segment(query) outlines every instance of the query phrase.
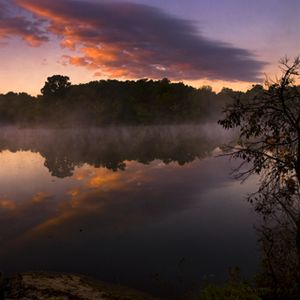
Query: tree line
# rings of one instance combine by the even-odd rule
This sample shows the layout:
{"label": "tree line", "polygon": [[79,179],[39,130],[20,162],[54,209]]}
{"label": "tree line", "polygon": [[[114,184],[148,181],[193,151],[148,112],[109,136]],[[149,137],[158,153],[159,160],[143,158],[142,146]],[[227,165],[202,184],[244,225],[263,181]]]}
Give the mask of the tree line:
{"label": "tree line", "polygon": [[221,113],[225,103],[231,103],[235,97],[244,93],[225,88],[219,93],[214,92],[211,87],[207,86],[196,88],[180,83],[172,83],[168,79],[156,80],[143,79],[135,81],[102,80],[76,85],[71,84],[69,77],[60,75],[49,76],[41,91],[41,95],[34,97],[24,93],[17,93],[11,92],[0,95],[0,125],[19,125],[23,126],[50,125],[64,126],[69,125],[99,126],[113,124],[140,125],[186,123],[197,123],[212,120],[217,120]]}

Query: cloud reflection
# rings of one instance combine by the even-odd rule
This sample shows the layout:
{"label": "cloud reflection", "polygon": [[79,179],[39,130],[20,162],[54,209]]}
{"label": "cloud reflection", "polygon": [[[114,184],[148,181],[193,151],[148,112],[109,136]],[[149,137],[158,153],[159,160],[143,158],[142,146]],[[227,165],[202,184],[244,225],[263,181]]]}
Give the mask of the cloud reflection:
{"label": "cloud reflection", "polygon": [[[27,241],[48,236],[74,235],[78,234],[78,225],[94,233],[105,234],[117,230],[122,232],[134,227],[155,222],[177,213],[183,211],[193,203],[193,197],[187,196],[187,193],[194,194],[195,190],[209,188],[210,184],[206,180],[207,172],[199,172],[198,163],[180,168],[176,162],[168,165],[163,164],[159,161],[154,161],[147,166],[136,162],[130,162],[126,171],[117,173],[103,168],[95,168],[86,164],[76,169],[73,176],[62,189],[59,182],[52,184],[52,195],[44,191],[36,191],[34,183],[30,188],[32,196],[22,201],[8,200],[0,200],[0,228],[7,228],[7,224],[13,224],[17,219],[22,220],[21,224],[7,230],[1,230],[1,237],[7,241],[6,246],[16,247],[16,243],[21,244]],[[51,176],[45,179],[44,184],[51,185]],[[195,185],[195,175],[201,186]],[[218,179],[215,177],[215,182],[211,184],[218,185]],[[16,158],[19,153],[15,153]],[[220,180],[224,180],[223,175]],[[182,178],[186,179],[183,183]]]}

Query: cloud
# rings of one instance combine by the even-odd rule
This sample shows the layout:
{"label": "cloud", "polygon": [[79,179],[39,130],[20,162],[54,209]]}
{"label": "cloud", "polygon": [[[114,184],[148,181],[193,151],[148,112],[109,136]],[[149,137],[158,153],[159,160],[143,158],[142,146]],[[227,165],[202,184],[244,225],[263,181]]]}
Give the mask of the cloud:
{"label": "cloud", "polygon": [[[141,4],[126,2],[113,2],[99,1],[95,3],[71,0],[14,0],[15,4],[32,13],[34,17],[43,18],[49,22],[47,31],[61,37],[61,46],[73,51],[75,55],[64,55],[64,63],[85,67],[92,70],[98,75],[113,77],[136,78],[148,77],[153,78],[167,77],[176,80],[191,80],[204,79],[217,80],[258,81],[262,69],[265,64],[259,61],[247,50],[235,47],[226,43],[209,39],[204,36],[192,21],[181,19],[168,14],[157,8]],[[36,38],[45,39],[41,32],[37,31],[31,35]],[[27,24],[27,32],[31,32],[32,26]],[[19,25],[9,27],[21,29]],[[23,18],[20,22],[26,22]]]}
{"label": "cloud", "polygon": [[25,41],[32,46],[38,46],[42,43],[48,41],[48,38],[45,32],[40,28],[44,22],[40,19],[30,20],[24,15],[17,15],[13,12],[11,7],[7,1],[2,1],[0,4],[0,39],[5,39],[17,36],[21,37]]}

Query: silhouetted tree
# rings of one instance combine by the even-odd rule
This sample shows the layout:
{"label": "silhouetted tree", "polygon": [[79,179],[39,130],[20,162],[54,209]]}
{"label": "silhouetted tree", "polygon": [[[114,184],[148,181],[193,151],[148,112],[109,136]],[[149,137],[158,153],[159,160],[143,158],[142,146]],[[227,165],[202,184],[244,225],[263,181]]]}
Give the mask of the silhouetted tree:
{"label": "silhouetted tree", "polygon": [[276,82],[268,83],[266,90],[260,86],[256,86],[250,91],[236,99],[234,103],[229,105],[225,110],[226,117],[218,122],[226,129],[238,128],[239,132],[238,146],[228,148],[231,156],[243,160],[236,170],[239,177],[244,179],[253,174],[257,174],[261,177],[259,190],[249,196],[249,201],[254,204],[256,210],[263,214],[265,222],[262,241],[265,247],[265,266],[275,289],[281,299],[300,299],[300,90],[295,84],[295,78],[299,75],[300,61],[297,57],[291,64],[286,58],[281,61],[283,76]]}
{"label": "silhouetted tree", "polygon": [[0,95],[0,125],[11,124],[27,124],[33,121],[35,117],[35,98],[25,93],[18,93],[10,92],[4,95]]}
{"label": "silhouetted tree", "polygon": [[47,96],[63,96],[65,93],[68,87],[70,87],[71,83],[69,82],[70,78],[67,76],[58,75],[54,75],[52,76],[47,78],[47,82],[46,80],[44,87],[41,90],[42,95]]}

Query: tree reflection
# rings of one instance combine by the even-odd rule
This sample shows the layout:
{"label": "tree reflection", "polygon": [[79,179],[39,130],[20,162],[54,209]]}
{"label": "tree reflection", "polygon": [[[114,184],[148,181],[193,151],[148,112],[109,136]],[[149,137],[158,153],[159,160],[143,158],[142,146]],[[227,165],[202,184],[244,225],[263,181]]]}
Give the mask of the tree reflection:
{"label": "tree reflection", "polygon": [[155,160],[160,160],[166,164],[173,162],[183,165],[196,159],[205,157],[215,148],[220,141],[215,135],[211,137],[206,134],[197,126],[177,126],[173,127],[163,126],[154,126],[152,127],[121,127],[101,129],[64,130],[44,129],[33,130],[31,129],[4,129],[0,138],[0,149],[5,150],[16,151],[23,150],[35,152],[39,152],[45,159],[45,164],[52,176],[61,178],[72,176],[74,169],[86,163],[97,168],[102,167],[115,171],[125,170],[127,161],[136,161],[144,164],[148,164]]}
{"label": "tree reflection", "polygon": [[50,155],[48,156],[47,156],[44,164],[48,169],[51,173],[51,175],[60,178],[69,177],[67,176],[72,176],[76,164],[67,157],[59,157]]}

